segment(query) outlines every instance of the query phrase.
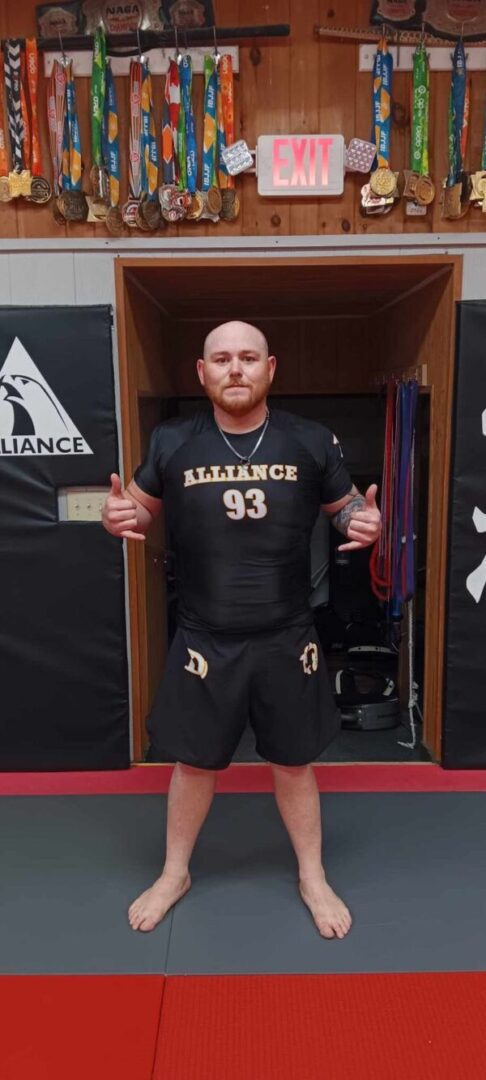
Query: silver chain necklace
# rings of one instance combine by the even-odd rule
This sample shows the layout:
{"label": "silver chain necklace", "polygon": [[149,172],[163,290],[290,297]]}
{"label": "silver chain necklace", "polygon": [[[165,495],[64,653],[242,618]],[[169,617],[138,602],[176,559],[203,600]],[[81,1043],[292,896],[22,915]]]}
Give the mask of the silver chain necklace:
{"label": "silver chain necklace", "polygon": [[266,417],[263,429],[259,437],[255,446],[249,455],[241,455],[232,445],[215,419],[215,423],[221,435],[228,447],[235,455],[239,460],[242,465],[249,465],[252,458],[258,449],[264,437],[269,423],[270,415],[267,408]]}

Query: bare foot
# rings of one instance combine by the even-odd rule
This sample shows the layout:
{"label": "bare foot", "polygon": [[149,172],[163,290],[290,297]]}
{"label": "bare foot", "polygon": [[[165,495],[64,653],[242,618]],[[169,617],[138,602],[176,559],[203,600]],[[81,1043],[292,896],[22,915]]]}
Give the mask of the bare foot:
{"label": "bare foot", "polygon": [[321,878],[313,878],[299,879],[299,891],[304,902],[310,910],[320,934],[326,938],[344,938],[352,925],[352,917],[347,907],[334,892],[327,883],[323,874]]}
{"label": "bare foot", "polygon": [[163,873],[152,887],[142,893],[131,905],[128,911],[128,919],[133,930],[151,931],[165,916],[170,909],[191,887],[191,879],[189,874],[176,876],[171,876]]}

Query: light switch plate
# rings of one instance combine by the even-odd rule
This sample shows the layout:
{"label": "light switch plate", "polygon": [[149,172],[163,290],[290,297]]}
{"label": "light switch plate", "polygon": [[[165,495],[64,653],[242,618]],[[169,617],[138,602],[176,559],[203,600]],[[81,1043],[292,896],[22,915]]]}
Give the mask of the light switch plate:
{"label": "light switch plate", "polygon": [[101,521],[102,508],[111,488],[102,488],[90,486],[84,487],[69,487],[58,489],[59,521]]}

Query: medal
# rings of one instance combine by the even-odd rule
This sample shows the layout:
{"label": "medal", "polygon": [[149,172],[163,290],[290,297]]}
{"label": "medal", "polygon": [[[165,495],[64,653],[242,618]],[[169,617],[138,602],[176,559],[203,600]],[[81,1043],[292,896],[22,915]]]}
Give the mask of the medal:
{"label": "medal", "polygon": [[216,163],[217,141],[216,116],[217,94],[217,56],[204,56],[204,78],[205,82],[204,97],[203,165],[202,176],[202,188],[203,208],[202,217],[217,221],[222,204],[221,194],[216,184]]}
{"label": "medal", "polygon": [[[371,173],[369,183],[369,192],[362,193],[362,206],[368,213],[385,212],[393,206],[393,201],[398,195],[397,174],[391,170],[389,163],[391,123],[391,101],[393,66],[393,61],[387,47],[386,39],[382,37],[378,45],[373,68],[373,130],[376,149],[376,167]],[[386,201],[381,205],[372,204],[371,195]]]}
{"label": "medal", "polygon": [[371,173],[370,180],[370,187],[373,193],[379,196],[389,196],[395,193],[397,188],[397,178],[394,172],[390,168],[381,166]]}
{"label": "medal", "polygon": [[112,235],[121,236],[124,230],[124,221],[119,205],[120,156],[119,151],[119,131],[117,105],[115,85],[110,61],[107,61],[105,69],[105,95],[102,128],[102,156],[108,176],[108,208],[106,213],[105,222],[107,229]]}
{"label": "medal", "polygon": [[424,42],[420,42],[415,51],[413,61],[412,118],[410,153],[410,169],[405,172],[404,197],[413,201],[415,209],[407,207],[407,214],[423,214],[423,207],[429,206],[435,196],[435,187],[429,175],[428,142],[430,83],[430,78],[428,57]]}
{"label": "medal", "polygon": [[195,192],[191,197],[191,201],[189,207],[186,212],[186,217],[190,220],[197,220],[202,216],[204,205],[203,198],[200,192]]}
{"label": "medal", "polygon": [[158,146],[156,134],[151,77],[148,62],[142,64],[141,118],[142,195],[137,216],[137,224],[142,230],[154,231],[160,227],[162,219],[158,195],[158,177],[159,165]]}
{"label": "medal", "polygon": [[235,144],[234,119],[234,81],[231,55],[224,53],[217,68],[217,151],[219,184],[222,203],[219,213],[222,220],[232,221],[238,216],[240,205],[239,199],[236,194],[234,172],[235,167],[238,172],[248,167],[248,155],[253,166],[253,159],[245,143],[241,140]]}
{"label": "medal", "polygon": [[443,215],[447,218],[459,218],[464,216],[468,209],[471,184],[469,177],[464,171],[463,166],[466,150],[469,113],[469,85],[467,77],[466,58],[463,42],[461,38],[457,43],[454,51],[448,112],[448,135],[449,169],[448,175],[444,182]]}
{"label": "medal", "polygon": [[62,192],[57,202],[58,209],[67,221],[78,222],[87,220],[88,215],[88,204],[85,196],[81,189],[81,171],[82,173],[80,135],[76,104],[76,97],[73,73],[73,63],[71,59],[65,66],[66,83],[65,88],[65,109],[62,160]]}
{"label": "medal", "polygon": [[61,223],[62,217],[58,210],[57,201],[61,189],[62,179],[63,142],[65,109],[65,96],[66,78],[64,66],[59,62],[54,60],[51,75],[47,82],[47,107],[49,138],[49,145],[52,168],[52,187],[55,198],[52,204],[52,213],[57,224]]}
{"label": "medal", "polygon": [[137,60],[131,60],[130,65],[130,123],[129,146],[129,198],[122,210],[123,219],[128,228],[136,227],[136,214],[142,191],[142,158],[141,135],[141,114],[142,64]]}
{"label": "medal", "polygon": [[27,38],[25,43],[27,75],[30,103],[32,126],[31,141],[32,175],[30,199],[34,203],[43,204],[47,203],[52,195],[51,185],[43,175],[42,162],[42,154],[39,129],[38,104],[38,67],[39,69],[37,42],[35,38]]}
{"label": "medal", "polygon": [[192,63],[190,55],[186,54],[181,59],[179,67],[180,76],[181,106],[179,112],[177,139],[178,156],[180,171],[178,187],[183,191],[187,190],[192,198],[187,217],[194,220],[201,216],[203,209],[203,200],[197,189],[197,155],[196,134],[192,102]]}
{"label": "medal", "polygon": [[[5,112],[3,98],[3,89],[0,93],[0,202],[6,202],[10,201],[12,197],[10,193],[9,181],[8,177],[9,171],[9,167],[6,137],[6,133]],[[3,85],[3,58],[0,53],[0,89]]]}
{"label": "medal", "polygon": [[91,146],[93,163],[90,173],[90,177],[93,194],[90,200],[90,220],[106,220],[109,203],[109,180],[103,157],[102,146],[103,122],[105,107],[106,85],[106,42],[104,30],[99,26],[94,33],[90,97],[91,123]]}
{"label": "medal", "polygon": [[423,175],[418,177],[416,185],[414,198],[417,203],[422,206],[427,206],[431,204],[435,197],[435,187],[429,175]]}

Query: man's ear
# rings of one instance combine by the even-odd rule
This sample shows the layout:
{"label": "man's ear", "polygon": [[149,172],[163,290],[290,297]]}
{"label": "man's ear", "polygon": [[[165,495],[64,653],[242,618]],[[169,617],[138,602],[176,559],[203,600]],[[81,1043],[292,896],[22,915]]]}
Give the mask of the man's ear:
{"label": "man's ear", "polygon": [[205,365],[203,359],[199,358],[196,365],[199,379],[202,386],[205,386]]}
{"label": "man's ear", "polygon": [[270,380],[272,382],[274,377],[277,364],[276,356],[272,355],[268,357],[269,368]]}

